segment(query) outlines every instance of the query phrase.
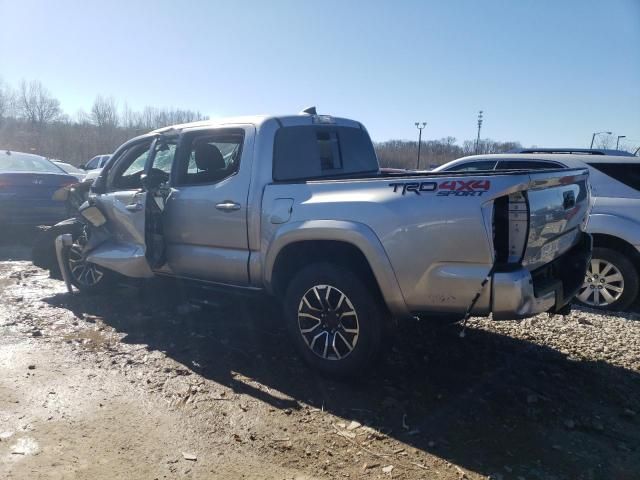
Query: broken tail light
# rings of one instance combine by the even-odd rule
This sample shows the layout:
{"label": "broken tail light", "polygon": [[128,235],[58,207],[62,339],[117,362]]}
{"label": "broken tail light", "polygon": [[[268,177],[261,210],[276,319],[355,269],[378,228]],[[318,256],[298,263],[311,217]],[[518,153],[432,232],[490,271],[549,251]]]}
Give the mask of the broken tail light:
{"label": "broken tail light", "polygon": [[526,193],[520,192],[516,192],[509,195],[498,198],[494,201],[494,224],[493,222],[494,245],[496,264],[504,266],[517,265],[521,262],[527,245],[527,241],[529,226],[529,208]]}

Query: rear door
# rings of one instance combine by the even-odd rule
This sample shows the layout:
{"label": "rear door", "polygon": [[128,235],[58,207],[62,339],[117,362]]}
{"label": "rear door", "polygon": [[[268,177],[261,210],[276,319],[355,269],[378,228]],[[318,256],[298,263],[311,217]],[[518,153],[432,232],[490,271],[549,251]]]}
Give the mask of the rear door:
{"label": "rear door", "polygon": [[243,286],[249,283],[248,271],[249,251],[247,231],[247,207],[253,151],[254,126],[239,126],[226,128],[202,129],[183,133],[172,177],[172,187],[165,206],[163,221],[167,263],[172,273],[179,276]]}

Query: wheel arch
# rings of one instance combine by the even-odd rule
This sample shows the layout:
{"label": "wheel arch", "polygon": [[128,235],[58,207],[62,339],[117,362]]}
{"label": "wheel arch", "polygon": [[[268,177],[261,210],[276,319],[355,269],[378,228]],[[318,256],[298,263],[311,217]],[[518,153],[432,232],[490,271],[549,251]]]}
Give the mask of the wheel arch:
{"label": "wheel arch", "polygon": [[640,245],[640,226],[637,221],[620,215],[615,215],[608,213],[593,213],[589,216],[586,231],[594,236],[594,241],[596,236],[602,237],[604,240],[617,239],[629,245],[635,249],[634,245]]}
{"label": "wheel arch", "polygon": [[613,235],[601,233],[592,233],[593,243],[593,247],[610,248],[625,254],[631,261],[638,271],[640,271],[640,253],[632,244],[625,240]]}
{"label": "wheel arch", "polygon": [[320,261],[345,265],[373,281],[372,286],[377,289],[393,316],[409,316],[408,311],[392,266],[380,241],[371,229],[365,225],[354,222],[320,220],[290,224],[277,232],[265,257],[264,281],[266,289],[277,296],[282,294],[288,281],[297,269],[314,261]]}

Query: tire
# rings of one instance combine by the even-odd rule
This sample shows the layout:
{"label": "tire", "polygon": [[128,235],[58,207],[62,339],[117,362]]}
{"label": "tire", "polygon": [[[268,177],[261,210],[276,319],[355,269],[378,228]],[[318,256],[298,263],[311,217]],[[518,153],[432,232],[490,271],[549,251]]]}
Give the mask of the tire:
{"label": "tire", "polygon": [[603,310],[618,311],[626,310],[637,298],[640,282],[637,268],[629,258],[622,253],[612,249],[603,247],[593,248],[592,259],[587,271],[584,282],[576,297],[578,302],[591,308]]}
{"label": "tire", "polygon": [[288,331],[296,349],[306,363],[319,372],[335,377],[351,377],[362,374],[373,365],[381,350],[381,344],[386,316],[384,307],[363,279],[350,270],[333,264],[325,263],[316,263],[307,266],[298,271],[290,281],[283,300],[283,305]]}

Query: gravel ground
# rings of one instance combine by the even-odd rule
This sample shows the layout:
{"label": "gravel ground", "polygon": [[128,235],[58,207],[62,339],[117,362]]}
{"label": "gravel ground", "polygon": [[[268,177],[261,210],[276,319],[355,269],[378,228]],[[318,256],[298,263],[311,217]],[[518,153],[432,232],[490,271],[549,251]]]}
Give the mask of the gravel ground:
{"label": "gravel ground", "polygon": [[275,304],[257,297],[209,296],[210,306],[189,300],[202,297],[178,283],[156,282],[115,288],[108,296],[66,295],[63,284],[30,264],[25,248],[6,246],[0,248],[0,465],[0,478],[270,478],[541,479],[640,479],[640,316],[634,313],[605,315],[578,309],[566,317],[542,315],[515,323],[473,319],[464,339],[458,337],[461,328],[414,321],[402,324],[387,358],[356,382],[337,382],[314,375],[291,353]]}

